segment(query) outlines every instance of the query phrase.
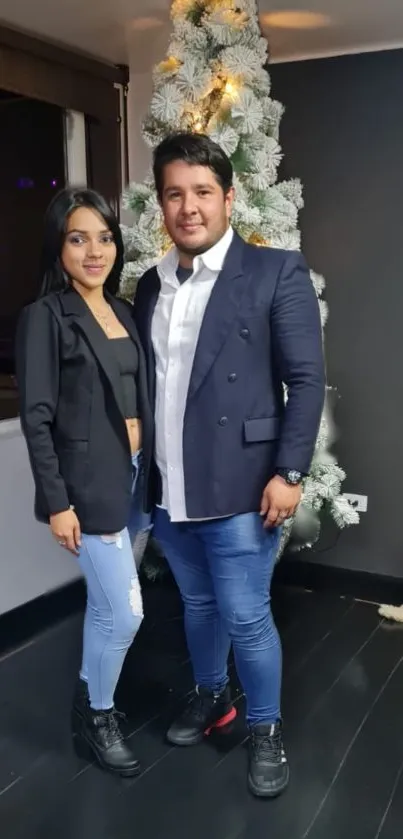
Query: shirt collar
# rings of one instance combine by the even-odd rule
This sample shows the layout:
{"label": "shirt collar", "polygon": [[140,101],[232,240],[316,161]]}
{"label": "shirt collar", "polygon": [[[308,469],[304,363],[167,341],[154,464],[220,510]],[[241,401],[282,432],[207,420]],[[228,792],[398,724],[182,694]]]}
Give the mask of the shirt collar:
{"label": "shirt collar", "polygon": [[[194,270],[197,271],[203,266],[212,271],[221,271],[228,250],[231,244],[234,233],[233,228],[230,226],[221,239],[207,251],[194,259]],[[178,267],[179,260],[177,248],[174,246],[167,252],[161,260],[157,268],[160,279],[175,275]]]}

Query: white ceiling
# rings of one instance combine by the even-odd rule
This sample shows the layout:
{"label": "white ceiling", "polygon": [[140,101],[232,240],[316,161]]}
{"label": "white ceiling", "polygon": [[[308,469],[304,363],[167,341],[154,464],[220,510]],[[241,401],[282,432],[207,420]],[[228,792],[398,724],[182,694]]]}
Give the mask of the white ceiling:
{"label": "white ceiling", "polygon": [[[157,55],[163,54],[168,35],[170,0],[60,0],[50,4],[48,0],[1,0],[0,15],[3,23],[33,34],[73,47],[86,53],[111,62],[129,64],[137,71],[146,71]],[[369,0],[276,0],[260,0],[259,7],[264,22],[267,14],[274,14],[263,27],[270,43],[271,59],[276,61],[403,46],[403,0],[377,0],[370,10]],[[299,16],[301,12],[310,13],[311,17]],[[281,17],[284,12],[293,14],[287,16]],[[312,19],[312,15],[319,16],[318,20]]]}

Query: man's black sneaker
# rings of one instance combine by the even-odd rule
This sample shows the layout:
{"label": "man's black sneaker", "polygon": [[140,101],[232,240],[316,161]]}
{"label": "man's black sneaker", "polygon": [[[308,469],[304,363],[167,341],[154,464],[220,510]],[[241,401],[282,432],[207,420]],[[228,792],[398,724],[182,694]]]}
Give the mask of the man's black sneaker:
{"label": "man's black sneaker", "polygon": [[236,710],[231,700],[230,687],[226,686],[222,692],[218,694],[202,687],[198,688],[195,695],[179,718],[172,724],[167,733],[167,738],[170,743],[180,746],[190,746],[201,742],[205,736],[209,735],[213,729],[219,729],[226,733],[229,731],[236,716]]}
{"label": "man's black sneaker", "polygon": [[289,768],[285,754],[282,739],[282,729],[281,722],[274,724],[258,724],[250,727],[248,785],[251,792],[257,797],[276,797],[284,791],[289,782]]}

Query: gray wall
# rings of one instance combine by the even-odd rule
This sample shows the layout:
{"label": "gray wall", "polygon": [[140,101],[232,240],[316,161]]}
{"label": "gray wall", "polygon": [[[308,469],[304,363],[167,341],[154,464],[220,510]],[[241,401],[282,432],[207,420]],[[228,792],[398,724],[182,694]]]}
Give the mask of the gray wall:
{"label": "gray wall", "polygon": [[[302,178],[306,205],[302,215],[303,249],[312,267],[326,276],[330,317],[326,332],[329,381],[338,388],[340,397],[335,415],[340,436],[335,450],[348,474],[344,490],[369,495],[368,513],[363,515],[361,525],[344,532],[334,548],[321,553],[308,551],[303,558],[322,563],[403,578],[403,513],[402,509],[403,443],[403,119],[403,50],[272,66],[272,95],[286,106],[281,135],[284,157],[282,176]],[[327,532],[318,548],[333,544],[334,533]]]}
{"label": "gray wall", "polygon": [[36,522],[33,516],[33,485],[25,443],[20,430],[19,420],[0,421],[0,615],[41,595],[56,589],[67,583],[79,578],[80,574],[74,557],[58,546],[53,540],[47,527]]}

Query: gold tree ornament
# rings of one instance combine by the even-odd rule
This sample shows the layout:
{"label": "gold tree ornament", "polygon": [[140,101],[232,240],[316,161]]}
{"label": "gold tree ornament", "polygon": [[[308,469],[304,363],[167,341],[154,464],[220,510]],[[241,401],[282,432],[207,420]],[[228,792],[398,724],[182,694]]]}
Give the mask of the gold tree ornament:
{"label": "gold tree ornament", "polygon": [[156,71],[162,73],[162,74],[173,73],[177,71],[181,65],[181,62],[174,56],[169,56],[168,58],[160,62],[156,67]]}

